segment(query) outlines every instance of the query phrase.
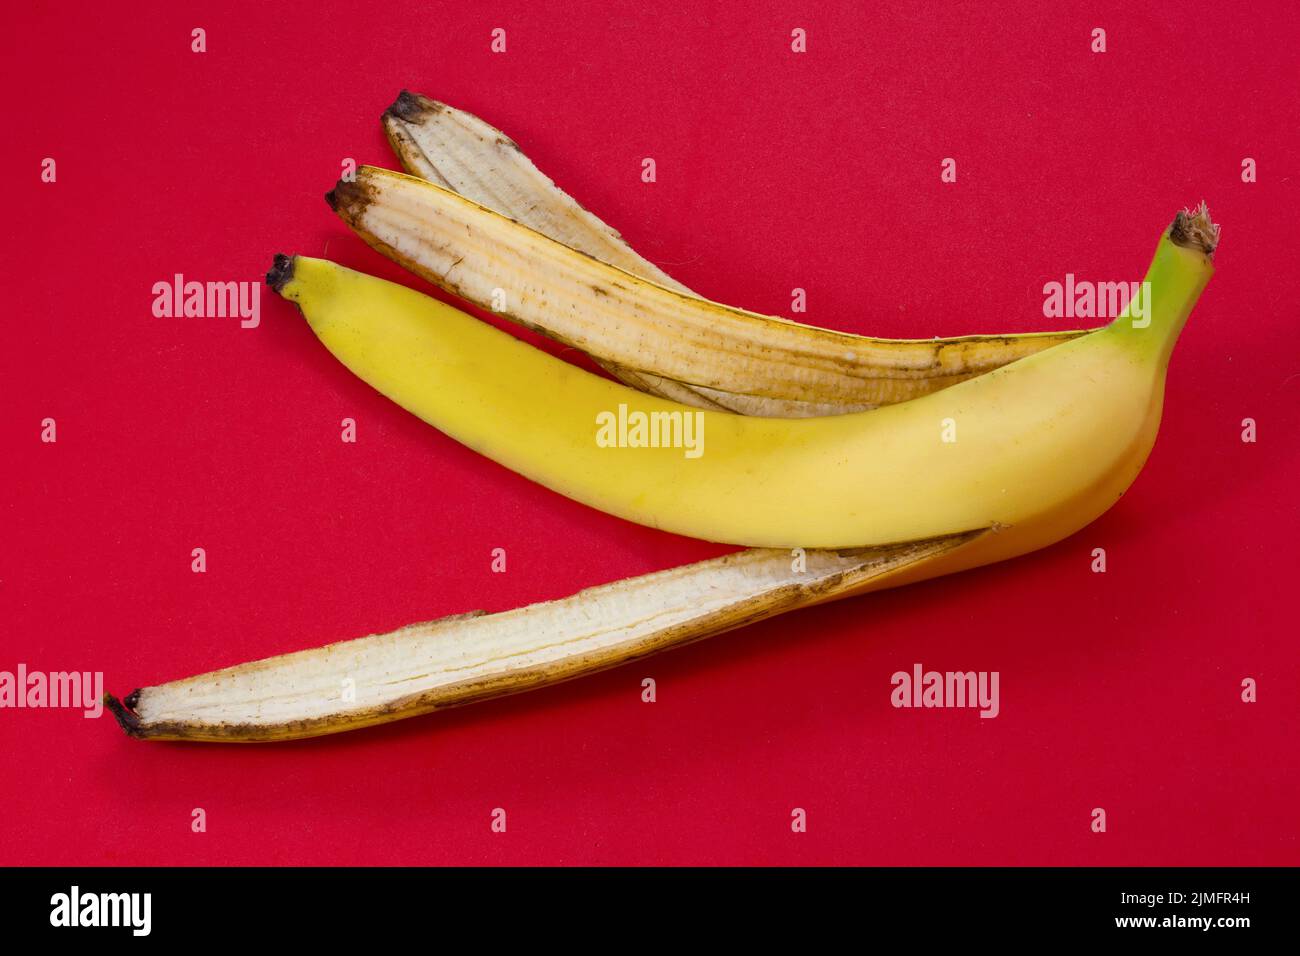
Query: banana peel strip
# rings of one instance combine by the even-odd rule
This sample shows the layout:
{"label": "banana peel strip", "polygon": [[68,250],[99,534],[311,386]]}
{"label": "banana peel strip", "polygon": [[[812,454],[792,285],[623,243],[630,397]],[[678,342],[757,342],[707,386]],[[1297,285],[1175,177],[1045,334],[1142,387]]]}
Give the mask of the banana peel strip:
{"label": "banana peel strip", "polygon": [[[766,417],[807,417],[848,413],[913,398],[998,367],[1083,334],[1091,330],[932,339],[917,341],[875,339],[803,326],[778,317],[765,317],[754,339],[788,362],[787,376],[796,378],[809,358],[804,348],[818,349],[833,334],[832,351],[852,355],[849,364],[858,366],[860,375],[878,380],[861,386],[856,396],[846,399],[839,391],[814,379],[811,398],[798,399],[751,393],[730,386],[715,387],[667,377],[673,366],[660,375],[636,364],[640,356],[625,357],[626,365],[593,351],[592,358],[629,386],[686,404]],[[513,140],[478,117],[422,95],[403,91],[381,119],[389,142],[407,172],[476,203],[561,244],[646,281],[704,302],[703,298],[634,251],[615,230],[585,209],[535,166]],[[520,321],[567,342],[566,330],[531,314]],[[712,353],[717,368],[735,365],[727,352]],[[917,364],[931,353],[936,359],[926,367]],[[713,343],[702,344],[706,360]],[[667,336],[672,331],[665,325],[657,333]]]}
{"label": "banana peel strip", "polygon": [[108,694],[104,702],[128,735],[143,739],[225,742],[265,742],[314,737],[384,723],[545,686],[612,667],[793,610],[887,585],[889,577],[960,548],[984,532],[977,532],[850,552],[808,551],[800,568],[789,550],[754,549],[583,590],[569,597],[492,614],[473,612],[248,663],[134,691],[122,702]]}

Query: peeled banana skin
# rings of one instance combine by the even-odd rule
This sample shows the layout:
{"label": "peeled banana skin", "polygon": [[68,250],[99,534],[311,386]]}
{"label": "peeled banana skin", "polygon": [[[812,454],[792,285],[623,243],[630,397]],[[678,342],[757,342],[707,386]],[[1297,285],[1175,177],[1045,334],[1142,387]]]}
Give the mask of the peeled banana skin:
{"label": "peeled banana skin", "polygon": [[[743,361],[741,345],[694,343],[720,377],[716,386],[698,383],[681,365],[668,361],[658,370],[621,363],[638,361],[624,352],[619,362],[595,351],[591,356],[624,382],[640,390],[686,404],[765,417],[814,417],[858,411],[910,399],[1006,364],[1083,334],[1079,331],[979,336],[926,340],[889,340],[835,333],[828,344],[826,331],[767,316],[765,322],[746,329],[748,347],[759,347],[785,366],[790,378],[804,378],[806,399],[752,393],[752,384],[730,381],[730,371]],[[471,114],[423,96],[403,91],[383,116],[384,130],[407,172],[460,195],[568,247],[645,281],[708,302],[631,249],[615,230],[587,211],[537,168],[508,136]],[[847,396],[811,364],[828,353],[864,381]],[[573,328],[556,319],[530,312],[518,320],[572,344]],[[667,344],[675,329],[668,321],[636,329],[638,346],[651,336]],[[437,276],[424,273],[418,256],[404,263],[441,286]],[[496,272],[509,299],[510,274],[493,265]],[[529,278],[545,285],[541,265]],[[471,297],[480,306],[491,304]]]}
{"label": "peeled banana skin", "polygon": [[975,534],[847,553],[816,552],[796,556],[784,551],[752,550],[588,589],[570,597],[494,614],[473,612],[241,665],[134,691],[122,701],[108,696],[105,703],[128,735],[141,739],[222,742],[269,742],[319,736],[370,726],[549,685],[594,672],[883,583],[907,567],[969,544]]}

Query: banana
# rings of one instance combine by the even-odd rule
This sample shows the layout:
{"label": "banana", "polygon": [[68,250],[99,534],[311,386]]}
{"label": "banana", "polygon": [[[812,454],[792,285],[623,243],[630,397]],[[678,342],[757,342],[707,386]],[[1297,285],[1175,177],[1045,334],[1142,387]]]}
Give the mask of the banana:
{"label": "banana", "polygon": [[1209,276],[1218,232],[1203,205],[1195,214],[1183,211],[1160,240],[1147,276],[1144,324],[1128,311],[1104,328],[938,392],[875,410],[815,419],[760,419],[695,409],[637,392],[567,364],[428,296],[314,258],[281,259],[269,279],[274,289],[298,305],[321,342],[353,372],[408,410],[470,447],[555,491],[603,511],[652,527],[721,543],[774,548],[861,548],[989,528],[977,564],[1036,549],[1070,534],[1104,512],[1134,480],[1153,444],[1160,417],[1167,360],[1180,331]]}
{"label": "banana", "polygon": [[324,735],[387,722],[563,681],[865,588],[884,586],[908,567],[962,547],[974,538],[969,535],[849,553],[808,552],[804,569],[794,570],[789,552],[753,550],[588,589],[570,597],[495,614],[472,612],[353,640],[248,663],[133,691],[122,702],[108,694],[104,701],[128,735],[142,739],[226,742],[264,742]]}
{"label": "banana", "polygon": [[405,92],[384,116],[385,129],[407,168],[429,183],[365,166],[357,183],[342,182],[327,198],[343,219],[376,248],[444,288],[483,306],[504,290],[509,317],[587,352],[632,389],[582,372],[433,299],[319,259],[278,257],[267,282],[298,305],[317,336],[346,366],[399,404],[476,450],[568,496],[636,522],[713,540],[764,547],[579,592],[572,597],[495,614],[475,612],[216,671],[104,699],[127,734],[139,738],[247,742],[296,739],[363,727],[562,681],[805,606],[959,571],[1043,547],[1086,525],[1122,494],[1143,466],[1158,432],[1167,364],[1178,335],[1210,276],[1219,234],[1205,207],[1180,213],[1156,248],[1146,309],[1099,330],[917,341],[869,339],[745,312],[702,299],[631,250],[614,231],[559,190],[502,134],[470,115]]}
{"label": "banana", "polygon": [[[724,383],[748,350],[759,349],[789,370],[799,370],[814,398],[782,398],[727,386],[711,387],[682,376],[693,374],[671,360],[660,370],[629,366],[598,352],[592,357],[630,386],[684,403],[766,417],[812,417],[863,410],[925,394],[1083,334],[1076,331],[909,341],[869,338],[805,326],[774,317],[762,317],[763,322],[746,324],[743,350],[723,339],[693,343],[695,364],[708,363]],[[678,292],[707,311],[708,302],[631,250],[617,233],[558,188],[505,135],[473,115],[405,91],[383,116],[384,129],[408,172],[472,200],[562,244],[647,281]],[[658,316],[625,317],[608,328],[609,335],[622,336],[625,352],[640,353],[653,341],[672,355],[675,324]],[[571,345],[573,332],[589,320],[585,314],[529,310],[518,319]],[[847,401],[838,386],[828,381],[825,394],[818,393],[823,374],[816,362],[829,358],[834,364],[851,366],[860,379]],[[493,286],[509,293],[511,285],[550,286],[554,277],[541,262],[504,276],[499,263],[492,266],[504,281]],[[437,273],[422,273],[417,256],[403,263],[438,284]],[[357,229],[377,249],[390,243]]]}

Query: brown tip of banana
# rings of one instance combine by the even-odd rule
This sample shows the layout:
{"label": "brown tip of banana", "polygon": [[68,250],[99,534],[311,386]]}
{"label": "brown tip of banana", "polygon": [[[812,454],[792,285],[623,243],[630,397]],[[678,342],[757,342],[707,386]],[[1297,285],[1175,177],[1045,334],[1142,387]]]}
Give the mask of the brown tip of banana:
{"label": "brown tip of banana", "polygon": [[122,729],[128,736],[139,739],[145,736],[140,719],[131,709],[138,702],[140,690],[136,689],[125,698],[125,704],[109,693],[104,695],[104,704],[113,715]]}
{"label": "brown tip of banana", "polygon": [[335,212],[346,220],[357,217],[369,203],[369,197],[365,188],[361,183],[355,180],[344,180],[340,179],[332,191],[325,194],[326,201]]}
{"label": "brown tip of banana", "polygon": [[1206,202],[1202,201],[1195,211],[1186,208],[1177,213],[1169,233],[1170,240],[1179,246],[1199,250],[1212,260],[1213,254],[1219,243],[1220,226],[1212,222]]}
{"label": "brown tip of banana", "polygon": [[407,90],[402,90],[394,102],[385,112],[384,117],[392,117],[407,122],[417,123],[422,121],[423,117],[431,113],[436,113],[443,108],[442,104],[420,94],[413,93]]}
{"label": "brown tip of banana", "polygon": [[293,278],[295,257],[276,253],[272,269],[266,275],[266,281],[269,287],[278,294],[282,292],[283,287]]}

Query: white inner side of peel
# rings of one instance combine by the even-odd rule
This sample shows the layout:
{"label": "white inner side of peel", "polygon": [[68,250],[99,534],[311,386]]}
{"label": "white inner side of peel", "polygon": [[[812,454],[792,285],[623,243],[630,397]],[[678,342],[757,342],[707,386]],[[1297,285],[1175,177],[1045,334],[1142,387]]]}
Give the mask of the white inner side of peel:
{"label": "white inner side of peel", "polygon": [[[271,724],[363,710],[440,687],[502,675],[630,645],[653,634],[795,584],[809,587],[838,573],[863,567],[865,559],[809,550],[806,572],[791,573],[791,552],[755,550],[586,590],[567,598],[489,615],[416,624],[389,632],[247,664],[145,689],[136,710],[145,722],[185,721]],[[895,555],[881,548],[881,556],[865,563],[887,565]],[[343,700],[349,679],[356,700]]]}

